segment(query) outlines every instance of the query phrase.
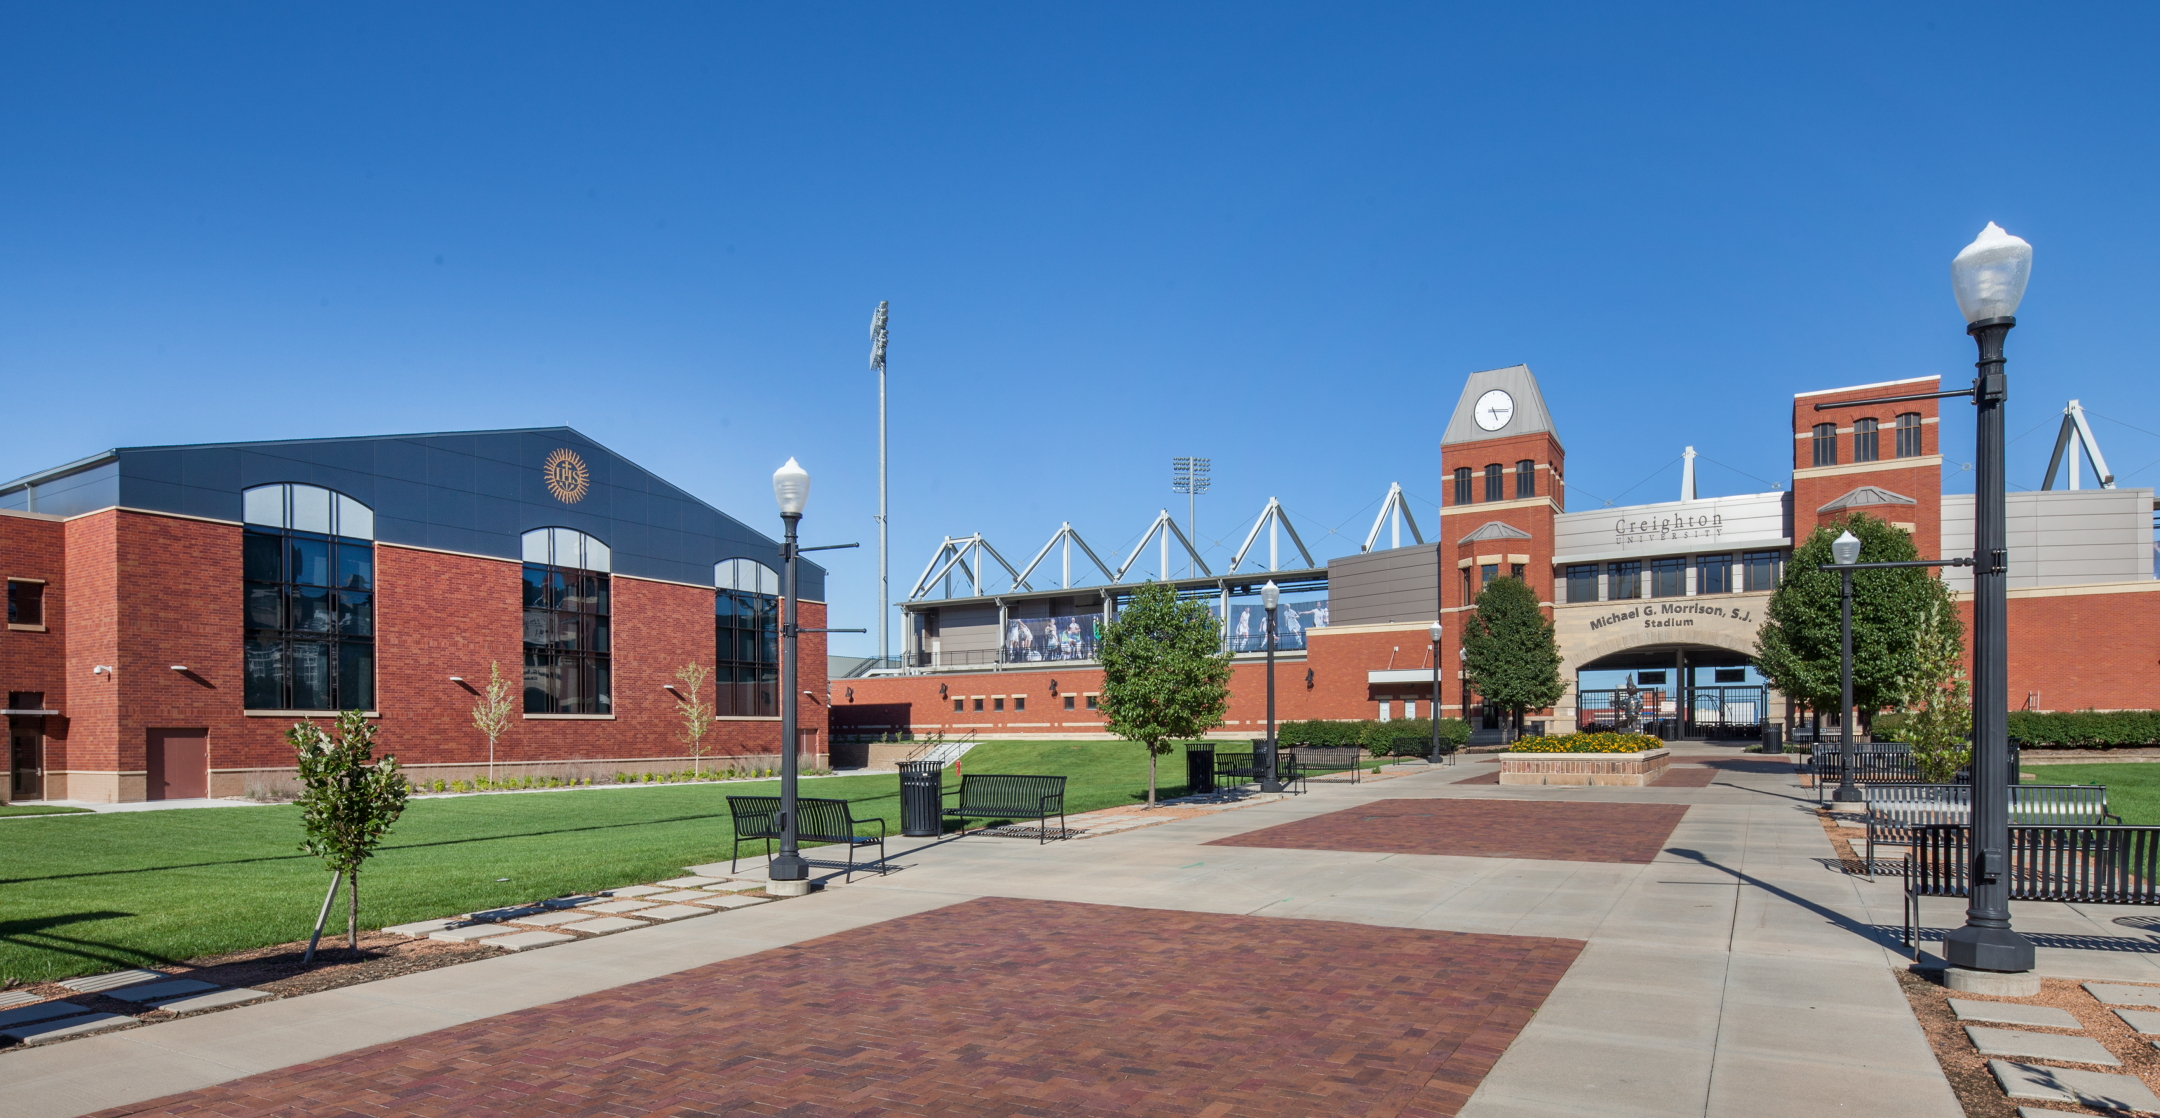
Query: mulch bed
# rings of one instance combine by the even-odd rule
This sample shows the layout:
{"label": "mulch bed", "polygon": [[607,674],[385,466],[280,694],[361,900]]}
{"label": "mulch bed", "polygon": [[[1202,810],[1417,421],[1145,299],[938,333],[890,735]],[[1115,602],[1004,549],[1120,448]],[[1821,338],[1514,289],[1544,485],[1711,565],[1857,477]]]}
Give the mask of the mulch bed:
{"label": "mulch bed", "polygon": [[1206,845],[1599,862],[1647,863],[1655,859],[1688,809],[1685,805],[1468,799],[1392,799],[1216,840]]}
{"label": "mulch bed", "polygon": [[[1580,952],[1581,941],[1406,929],[988,897],[159,1100],[104,1112],[105,1116],[331,1113],[357,1115],[571,1114],[935,1115],[946,1118],[1060,1114],[1261,1118],[1321,1114],[1455,1115]],[[1265,981],[1224,981],[1265,959]]]}
{"label": "mulch bed", "polygon": [[[2087,1036],[2097,1041],[2124,1065],[2115,1067],[2020,1057],[2019,1062],[2084,1070],[2135,1074],[2160,1093],[2160,1051],[2072,980],[2043,978],[2041,994],[2028,998],[2001,998],[1951,991],[1940,984],[1940,971],[1898,971],[1898,980],[1968,1118],[2015,1118],[2019,1104],[2009,1101],[1987,1067],[1988,1058],[1980,1055],[1963,1029],[1967,1023],[2035,1032]],[[2071,1030],[2022,1025],[2004,1026],[1986,1022],[1959,1022],[1947,1003],[1953,999],[2051,1006],[2069,1011],[2082,1028]],[[2069,1103],[2053,1102],[2040,1105],[2071,1114],[2122,1114],[2076,1107]]]}

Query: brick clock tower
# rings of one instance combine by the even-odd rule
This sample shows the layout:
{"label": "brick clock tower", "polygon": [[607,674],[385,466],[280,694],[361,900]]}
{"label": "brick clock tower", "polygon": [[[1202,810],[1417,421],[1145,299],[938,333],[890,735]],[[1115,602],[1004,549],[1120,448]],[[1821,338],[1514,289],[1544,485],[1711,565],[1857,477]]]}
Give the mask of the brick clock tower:
{"label": "brick clock tower", "polygon": [[1554,544],[1553,517],[1564,510],[1564,451],[1534,375],[1526,364],[1470,374],[1441,440],[1443,506],[1440,510],[1440,562],[1454,570],[1443,582],[1444,660],[1456,662],[1455,683],[1444,696],[1443,706],[1467,718],[1459,668],[1462,620],[1485,581],[1508,574],[1524,578],[1550,608],[1556,577],[1551,564]]}

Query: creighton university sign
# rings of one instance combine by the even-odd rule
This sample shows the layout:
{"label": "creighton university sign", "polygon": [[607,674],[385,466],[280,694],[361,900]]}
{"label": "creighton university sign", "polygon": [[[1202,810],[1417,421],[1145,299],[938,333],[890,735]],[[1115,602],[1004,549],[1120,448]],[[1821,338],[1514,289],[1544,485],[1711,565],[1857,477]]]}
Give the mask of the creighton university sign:
{"label": "creighton university sign", "polygon": [[1590,620],[1589,629],[1593,634],[1616,626],[1651,629],[1693,628],[1699,620],[1708,623],[1723,621],[1755,627],[1757,607],[1755,602],[1714,605],[1697,601],[1674,601],[1670,602],[1648,602],[1630,609],[1614,610]]}
{"label": "creighton university sign", "polygon": [[1662,556],[1789,546],[1785,492],[1771,492],[1558,514],[1554,519],[1554,560],[1557,564],[1625,558]]}
{"label": "creighton university sign", "polygon": [[1622,517],[1613,522],[1614,546],[1635,544],[1693,540],[1716,541],[1722,533],[1723,515],[1716,512],[1709,513],[1668,515],[1639,518]]}

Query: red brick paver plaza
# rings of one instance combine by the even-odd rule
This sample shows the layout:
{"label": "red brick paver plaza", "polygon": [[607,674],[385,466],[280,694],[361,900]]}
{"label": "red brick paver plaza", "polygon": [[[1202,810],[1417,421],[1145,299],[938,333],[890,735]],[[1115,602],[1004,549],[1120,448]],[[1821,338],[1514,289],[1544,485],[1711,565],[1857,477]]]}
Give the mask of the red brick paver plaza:
{"label": "red brick paver plaza", "polygon": [[1208,845],[1601,862],[1647,863],[1653,860],[1688,809],[1685,805],[1454,799],[1392,799],[1212,841]]}
{"label": "red brick paver plaza", "polygon": [[1319,921],[1202,914],[1027,900],[982,899],[140,1105],[105,1115],[380,1115],[839,1116],[1176,1115],[1240,1118],[1281,1115],[1453,1116],[1583,948],[1581,941],[1381,928]]}

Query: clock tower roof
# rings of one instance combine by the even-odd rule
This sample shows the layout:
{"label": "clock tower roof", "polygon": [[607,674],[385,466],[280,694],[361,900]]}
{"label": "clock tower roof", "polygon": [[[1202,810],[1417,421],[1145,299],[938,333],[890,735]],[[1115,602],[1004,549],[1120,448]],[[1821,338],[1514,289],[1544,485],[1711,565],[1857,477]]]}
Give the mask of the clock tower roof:
{"label": "clock tower roof", "polygon": [[[1474,373],[1467,378],[1460,398],[1441,440],[1442,446],[1538,433],[1552,433],[1554,428],[1536,379],[1527,364]],[[1494,391],[1505,392],[1512,407],[1498,426],[1489,428],[1478,421],[1493,422],[1494,416],[1477,415],[1478,401]]]}

